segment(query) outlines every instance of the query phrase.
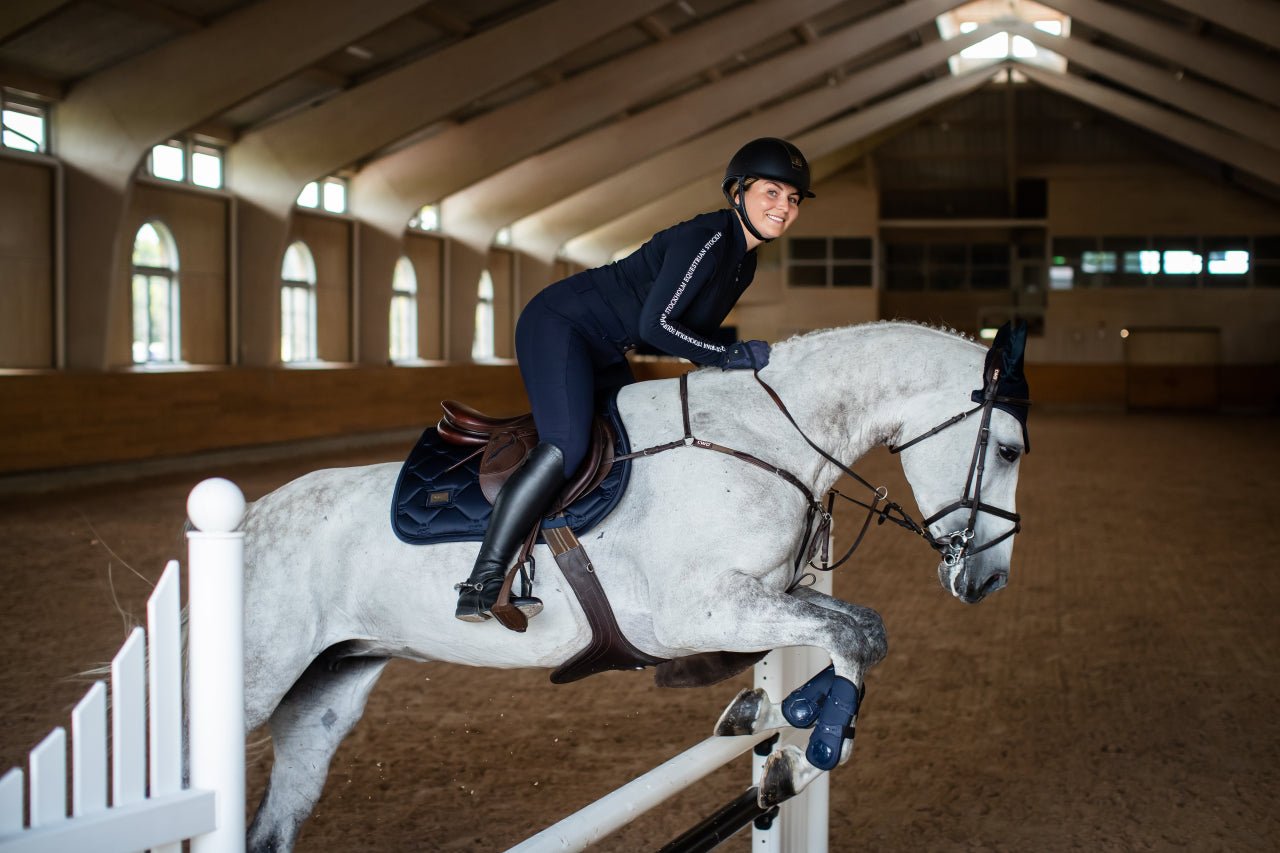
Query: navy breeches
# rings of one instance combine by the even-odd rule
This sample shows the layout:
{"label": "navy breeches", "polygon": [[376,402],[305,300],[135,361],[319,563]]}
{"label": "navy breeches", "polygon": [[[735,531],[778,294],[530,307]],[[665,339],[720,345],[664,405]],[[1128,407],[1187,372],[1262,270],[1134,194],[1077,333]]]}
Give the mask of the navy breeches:
{"label": "navy breeches", "polygon": [[635,381],[624,354],[629,345],[621,324],[583,274],[553,284],[534,297],[519,316],[515,337],[517,358],[540,440],[556,445],[563,452],[566,477],[572,477],[588,451],[597,394]]}

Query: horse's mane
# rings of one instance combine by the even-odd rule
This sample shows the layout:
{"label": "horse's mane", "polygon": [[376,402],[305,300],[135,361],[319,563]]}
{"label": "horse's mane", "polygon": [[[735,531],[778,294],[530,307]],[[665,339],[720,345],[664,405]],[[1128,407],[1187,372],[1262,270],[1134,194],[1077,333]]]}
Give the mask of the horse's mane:
{"label": "horse's mane", "polygon": [[894,327],[911,328],[929,332],[951,339],[963,341],[980,347],[984,346],[972,337],[953,328],[937,326],[921,322],[905,320],[880,320],[866,323],[815,330],[794,335],[786,340],[778,342],[775,346],[785,349],[793,345],[817,343],[821,344],[824,338],[846,334],[853,330],[873,328],[884,329]]}

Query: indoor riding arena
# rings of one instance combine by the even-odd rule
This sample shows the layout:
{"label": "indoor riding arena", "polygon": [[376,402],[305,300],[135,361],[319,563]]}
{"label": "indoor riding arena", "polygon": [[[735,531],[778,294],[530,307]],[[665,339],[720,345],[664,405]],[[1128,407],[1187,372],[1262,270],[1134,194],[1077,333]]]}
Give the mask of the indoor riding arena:
{"label": "indoor riding arena", "polygon": [[[888,632],[889,655],[868,672],[850,760],[830,773],[830,851],[1264,851],[1280,849],[1280,580],[1271,532],[1280,496],[1280,4],[1258,0],[467,0],[14,0],[0,10],[0,573],[0,772],[28,766],[28,752],[59,726],[137,624],[167,560],[186,561],[186,496],[206,477],[228,477],[251,502],[314,470],[403,460],[449,399],[501,417],[529,411],[512,343],[519,310],[553,281],[628,256],[661,229],[728,205],[719,189],[729,157],[752,138],[785,137],[808,158],[813,192],[784,236],[759,247],[755,278],[721,328],[722,340],[782,341],[817,330],[897,319],[956,332],[986,346],[1006,322],[1025,323],[1029,446],[1018,468],[1016,537],[1006,587],[969,606],[940,584],[931,543],[896,525],[871,523],[852,558],[832,574],[835,597],[877,610]],[[752,672],[701,689],[656,687],[651,671],[609,671],[557,686],[544,671],[394,660],[380,678],[297,838],[297,851],[504,851],[703,740]],[[588,848],[600,851],[655,851],[744,791],[752,775],[744,755]],[[925,515],[896,455],[879,446],[850,466],[917,520]],[[271,771],[272,743],[264,726],[247,735],[246,813],[251,820]],[[641,347],[628,355],[638,380],[668,380],[697,366]],[[833,558],[858,539],[867,511],[836,500]],[[769,462],[798,472],[820,467],[802,454]],[[836,490],[864,501],[868,490],[844,475]],[[749,828],[717,849],[754,850]],[[0,812],[0,850],[13,824]],[[809,400],[787,400],[802,422]]]}

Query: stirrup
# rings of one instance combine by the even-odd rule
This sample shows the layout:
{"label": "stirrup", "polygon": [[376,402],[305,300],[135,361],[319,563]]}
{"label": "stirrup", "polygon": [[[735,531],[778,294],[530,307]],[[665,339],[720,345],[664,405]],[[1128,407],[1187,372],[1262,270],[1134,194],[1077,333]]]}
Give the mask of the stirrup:
{"label": "stirrup", "polygon": [[[503,601],[502,590],[507,589],[509,594],[509,583],[505,581],[493,603],[483,607],[483,601],[477,601],[462,612],[455,610],[455,618],[469,623],[482,623],[496,617],[505,626],[513,630],[522,631],[527,628],[527,621],[541,612],[544,606],[542,601],[535,597],[509,595],[504,608],[499,606]],[[459,606],[463,605],[460,597],[470,591],[478,596],[483,595],[484,590],[494,579],[490,577],[489,581],[473,581],[469,579],[454,585],[454,589],[460,592]],[[510,573],[509,577],[515,574],[518,568]]]}

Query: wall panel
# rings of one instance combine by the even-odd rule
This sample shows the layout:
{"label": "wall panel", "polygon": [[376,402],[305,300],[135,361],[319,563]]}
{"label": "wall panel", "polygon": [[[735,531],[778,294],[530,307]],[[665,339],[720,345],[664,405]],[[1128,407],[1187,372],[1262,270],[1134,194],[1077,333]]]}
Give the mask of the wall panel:
{"label": "wall panel", "polygon": [[352,348],[351,223],[343,218],[295,211],[288,243],[298,240],[305,242],[312,253],[316,267],[317,339],[318,358],[322,361],[344,363],[356,359]]}
{"label": "wall panel", "polygon": [[405,252],[414,266],[418,289],[417,311],[418,323],[418,356],[424,359],[435,360],[443,359],[443,261],[444,243],[439,237],[417,235],[410,232],[405,239]]}
{"label": "wall panel", "polygon": [[239,448],[306,439],[347,436],[404,428],[425,428],[440,419],[439,400],[453,398],[496,415],[517,414],[529,410],[517,368],[507,365],[463,365],[444,367],[314,368],[214,368],[188,371],[54,372],[0,377],[0,474],[169,457],[204,451]]}
{"label": "wall panel", "polygon": [[50,368],[55,365],[54,224],[54,196],[55,168],[50,164],[0,156],[0,229],[0,368]]}
{"label": "wall panel", "polygon": [[126,365],[132,362],[129,344],[132,340],[131,311],[131,271],[132,241],[144,223],[154,220],[163,223],[173,235],[178,254],[181,315],[181,357],[187,363],[205,365],[226,364],[228,360],[229,310],[228,264],[228,197],[219,194],[140,181],[134,189],[121,231],[121,270],[114,298],[117,305],[111,347],[113,365]]}

